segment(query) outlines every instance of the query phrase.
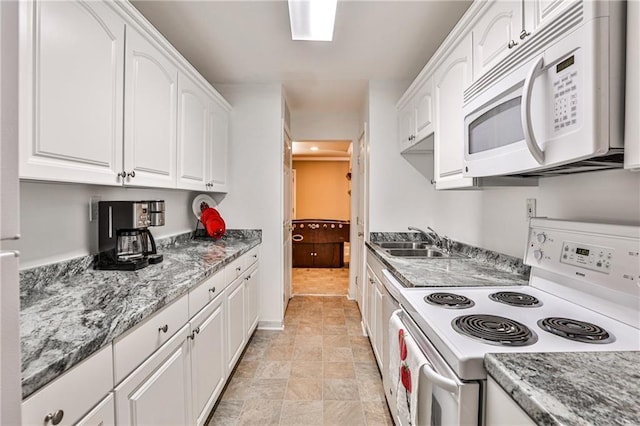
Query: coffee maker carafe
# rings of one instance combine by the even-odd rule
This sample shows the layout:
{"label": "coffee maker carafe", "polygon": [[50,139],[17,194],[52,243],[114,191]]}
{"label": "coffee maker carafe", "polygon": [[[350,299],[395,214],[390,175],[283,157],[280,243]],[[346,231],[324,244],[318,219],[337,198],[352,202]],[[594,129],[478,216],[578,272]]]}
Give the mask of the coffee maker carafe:
{"label": "coffee maker carafe", "polygon": [[95,269],[113,270],[137,270],[152,264],[159,263],[163,260],[163,256],[157,253],[155,241],[147,226],[164,226],[164,201],[99,201],[98,244],[99,251],[95,265]]}

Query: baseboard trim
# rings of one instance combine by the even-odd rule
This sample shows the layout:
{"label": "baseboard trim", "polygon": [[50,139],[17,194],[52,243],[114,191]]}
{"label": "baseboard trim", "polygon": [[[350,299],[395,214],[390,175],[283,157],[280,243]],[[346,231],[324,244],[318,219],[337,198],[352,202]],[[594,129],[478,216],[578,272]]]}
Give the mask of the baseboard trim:
{"label": "baseboard trim", "polygon": [[284,330],[284,325],[282,321],[259,321],[257,328],[261,330],[275,330],[280,331]]}

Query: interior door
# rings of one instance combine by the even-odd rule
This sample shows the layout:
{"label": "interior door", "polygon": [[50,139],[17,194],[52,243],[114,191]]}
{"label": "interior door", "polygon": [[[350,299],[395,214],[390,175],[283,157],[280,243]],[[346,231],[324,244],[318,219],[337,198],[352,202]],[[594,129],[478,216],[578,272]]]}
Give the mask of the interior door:
{"label": "interior door", "polygon": [[284,292],[283,296],[284,300],[283,309],[283,315],[286,310],[290,298],[292,294],[292,199],[292,190],[293,186],[292,181],[293,177],[292,168],[292,141],[287,128],[283,121],[284,138],[283,145],[283,260],[284,264],[283,270]]}

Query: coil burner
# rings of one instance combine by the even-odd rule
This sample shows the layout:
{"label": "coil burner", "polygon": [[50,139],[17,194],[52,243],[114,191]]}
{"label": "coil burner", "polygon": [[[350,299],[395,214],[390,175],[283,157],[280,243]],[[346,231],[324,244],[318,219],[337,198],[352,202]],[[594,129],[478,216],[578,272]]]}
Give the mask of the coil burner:
{"label": "coil burner", "polygon": [[543,330],[570,340],[586,343],[593,343],[604,344],[613,342],[616,339],[604,329],[597,325],[583,321],[559,317],[549,317],[539,320],[537,323]]}
{"label": "coil burner", "polygon": [[508,291],[501,291],[489,295],[489,298],[494,301],[512,306],[523,307],[537,307],[542,306],[542,302],[535,297],[524,293]]}
{"label": "coil burner", "polygon": [[463,309],[472,307],[476,304],[473,301],[465,296],[453,293],[443,292],[437,292],[424,297],[424,301],[433,305],[441,306],[446,308],[453,309]]}
{"label": "coil burner", "polygon": [[514,320],[500,316],[490,315],[467,315],[455,318],[452,322],[452,327],[458,332],[469,337],[494,345],[507,346],[525,346],[533,344],[537,341],[537,335],[526,326]]}

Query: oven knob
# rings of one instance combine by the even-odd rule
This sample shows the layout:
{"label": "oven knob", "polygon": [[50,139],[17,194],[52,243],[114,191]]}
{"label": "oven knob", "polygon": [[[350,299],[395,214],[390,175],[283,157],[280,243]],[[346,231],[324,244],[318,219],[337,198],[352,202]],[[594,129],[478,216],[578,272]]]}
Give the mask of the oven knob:
{"label": "oven knob", "polygon": [[545,242],[547,238],[545,234],[544,233],[540,233],[538,234],[537,235],[537,240],[539,243],[543,243]]}
{"label": "oven knob", "polygon": [[534,253],[534,258],[539,261],[542,259],[543,255],[543,254],[542,250],[536,249],[538,250],[534,250],[533,255]]}

